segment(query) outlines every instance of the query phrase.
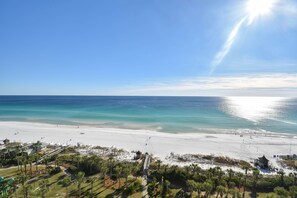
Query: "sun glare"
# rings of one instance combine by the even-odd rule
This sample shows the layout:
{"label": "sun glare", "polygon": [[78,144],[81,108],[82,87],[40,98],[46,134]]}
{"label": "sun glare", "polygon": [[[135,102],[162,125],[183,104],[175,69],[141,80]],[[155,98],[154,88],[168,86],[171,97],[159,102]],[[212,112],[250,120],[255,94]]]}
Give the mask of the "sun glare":
{"label": "sun glare", "polygon": [[246,7],[248,15],[248,20],[249,20],[248,24],[250,24],[257,18],[262,16],[271,14],[271,13],[277,2],[277,0],[248,0]]}
{"label": "sun glare", "polygon": [[257,122],[263,119],[268,119],[266,118],[274,119],[278,117],[285,98],[277,97],[227,97],[224,102],[223,107],[224,111],[236,117],[238,117]]}

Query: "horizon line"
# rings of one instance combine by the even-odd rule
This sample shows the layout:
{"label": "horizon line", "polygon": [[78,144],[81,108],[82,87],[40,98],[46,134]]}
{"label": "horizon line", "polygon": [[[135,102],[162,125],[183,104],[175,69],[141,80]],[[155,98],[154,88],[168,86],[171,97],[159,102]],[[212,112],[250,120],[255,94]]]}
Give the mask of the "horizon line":
{"label": "horizon line", "polygon": [[23,96],[44,97],[48,97],[46,96],[53,97],[223,97],[221,98],[226,97],[268,97],[287,98],[297,98],[297,97],[291,96],[266,96],[254,95],[255,96],[248,95],[250,96],[244,95],[239,95],[241,96],[235,95],[224,96],[214,95],[74,95],[68,94],[70,95],[49,94],[50,95],[42,94],[7,94],[9,95],[4,94],[0,94],[0,97]]}

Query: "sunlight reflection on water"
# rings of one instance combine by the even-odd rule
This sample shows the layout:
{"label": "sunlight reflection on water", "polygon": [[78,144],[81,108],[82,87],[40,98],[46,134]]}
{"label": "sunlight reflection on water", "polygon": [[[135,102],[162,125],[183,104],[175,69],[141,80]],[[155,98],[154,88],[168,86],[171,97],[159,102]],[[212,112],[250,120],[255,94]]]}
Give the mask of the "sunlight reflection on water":
{"label": "sunlight reflection on water", "polygon": [[254,122],[258,122],[264,119],[275,119],[281,116],[281,110],[283,106],[286,99],[287,98],[277,97],[226,97],[223,103],[223,111],[233,116],[246,119]]}

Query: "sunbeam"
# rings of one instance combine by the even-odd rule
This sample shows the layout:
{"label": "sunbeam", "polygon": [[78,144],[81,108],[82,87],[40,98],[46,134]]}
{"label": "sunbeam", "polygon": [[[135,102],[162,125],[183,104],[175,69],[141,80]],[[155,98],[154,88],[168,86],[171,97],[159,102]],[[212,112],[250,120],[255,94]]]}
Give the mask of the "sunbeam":
{"label": "sunbeam", "polygon": [[270,14],[275,6],[278,0],[248,0],[246,4],[246,10],[247,14],[238,22],[236,24],[233,28],[223,46],[220,51],[216,54],[212,62],[211,67],[210,73],[212,74],[216,69],[218,65],[222,62],[225,57],[229,52],[242,25],[247,21],[247,25],[249,25],[253,23],[256,19],[262,16]]}
{"label": "sunbeam", "polygon": [[246,9],[248,17],[248,25],[249,25],[256,19],[262,16],[271,14],[271,13],[277,2],[277,0],[249,0],[246,5]]}

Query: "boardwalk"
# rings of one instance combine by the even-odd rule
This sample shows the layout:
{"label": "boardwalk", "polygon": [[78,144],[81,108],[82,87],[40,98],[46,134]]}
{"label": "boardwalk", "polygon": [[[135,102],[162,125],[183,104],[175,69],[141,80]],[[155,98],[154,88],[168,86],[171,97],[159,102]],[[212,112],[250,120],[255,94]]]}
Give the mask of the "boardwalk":
{"label": "boardwalk", "polygon": [[39,159],[41,160],[38,160],[38,163],[40,163],[45,159],[51,157],[60,153],[66,149],[68,147],[60,147],[51,152],[46,154]]}
{"label": "boardwalk", "polygon": [[144,162],[143,171],[143,178],[142,182],[143,188],[142,197],[144,198],[148,198],[149,196],[148,197],[147,186],[147,182],[149,170],[150,159],[150,155],[147,153],[146,153]]}
{"label": "boardwalk", "polygon": [[146,176],[147,178],[149,168],[150,160],[150,155],[147,153],[146,152],[145,159],[143,168],[143,172],[144,176]]}

